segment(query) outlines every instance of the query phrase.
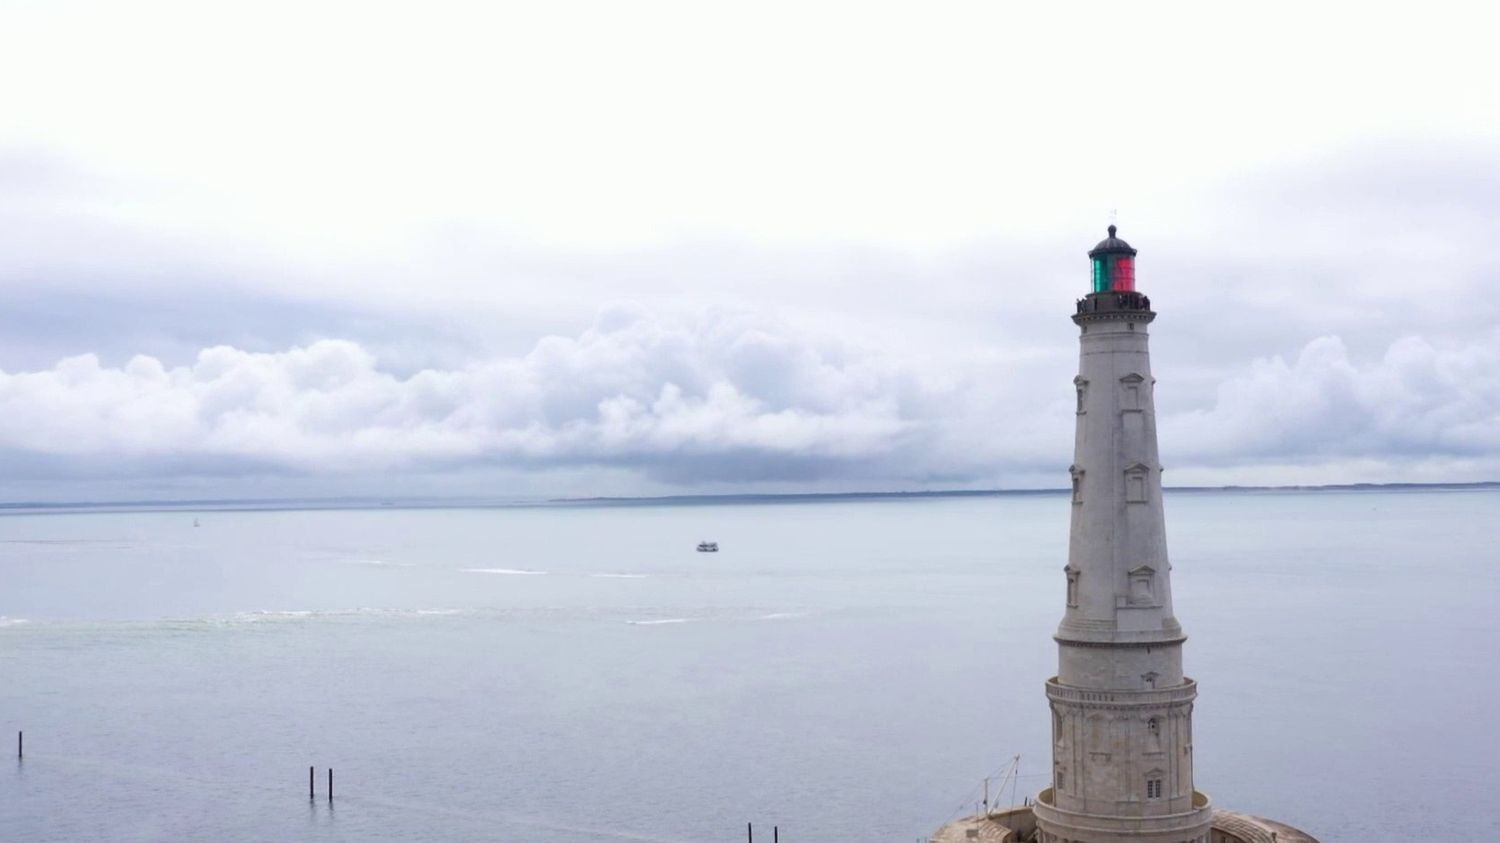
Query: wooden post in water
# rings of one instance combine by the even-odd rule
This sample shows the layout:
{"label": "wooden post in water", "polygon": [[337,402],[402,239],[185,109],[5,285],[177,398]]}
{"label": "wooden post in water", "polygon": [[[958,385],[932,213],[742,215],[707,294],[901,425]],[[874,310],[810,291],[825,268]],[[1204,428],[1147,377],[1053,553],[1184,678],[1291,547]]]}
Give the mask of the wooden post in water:
{"label": "wooden post in water", "polygon": [[315,799],[314,785],[315,775],[315,768],[311,765],[309,768],[309,797],[310,801]]}
{"label": "wooden post in water", "polygon": [[747,837],[748,843],[753,843],[753,828],[752,824],[747,822]]}
{"label": "wooden post in water", "polygon": [[779,826],[773,825],[773,843],[779,843]]}
{"label": "wooden post in water", "polygon": [[23,758],[24,754],[23,750],[24,746],[24,731],[18,731],[18,759]]}
{"label": "wooden post in water", "polygon": [[328,798],[330,805],[333,800],[333,796],[334,770],[330,767],[328,770]]}

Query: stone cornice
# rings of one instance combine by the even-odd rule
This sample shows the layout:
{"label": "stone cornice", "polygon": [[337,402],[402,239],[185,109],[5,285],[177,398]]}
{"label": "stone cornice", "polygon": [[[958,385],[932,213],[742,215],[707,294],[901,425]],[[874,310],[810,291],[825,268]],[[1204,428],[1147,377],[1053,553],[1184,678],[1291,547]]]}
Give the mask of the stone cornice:
{"label": "stone cornice", "polygon": [[1072,318],[1075,323],[1080,324],[1087,322],[1114,321],[1131,321],[1148,323],[1154,320],[1156,314],[1151,311],[1135,311],[1116,310],[1112,311],[1093,311],[1073,314]]}
{"label": "stone cornice", "polygon": [[1197,697],[1196,682],[1186,677],[1182,685],[1166,688],[1129,691],[1123,690],[1095,690],[1063,685],[1054,677],[1046,682],[1046,691],[1048,698],[1054,701],[1091,707],[1116,708],[1131,708],[1181,705],[1192,701]]}
{"label": "stone cornice", "polygon": [[1147,633],[1130,633],[1112,629],[1105,631],[1091,631],[1064,624],[1053,637],[1054,641],[1061,645],[1087,647],[1124,648],[1145,648],[1149,647],[1179,645],[1187,640],[1187,635],[1181,631],[1180,627],[1174,631],[1155,631]]}

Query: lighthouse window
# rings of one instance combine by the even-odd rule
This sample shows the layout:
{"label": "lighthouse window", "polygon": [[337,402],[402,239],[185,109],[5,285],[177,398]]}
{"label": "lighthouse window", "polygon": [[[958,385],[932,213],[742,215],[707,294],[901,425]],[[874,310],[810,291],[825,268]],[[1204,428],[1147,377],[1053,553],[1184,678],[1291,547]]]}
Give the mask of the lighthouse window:
{"label": "lighthouse window", "polygon": [[1148,606],[1156,604],[1154,589],[1154,570],[1148,565],[1142,565],[1129,571],[1129,579],[1130,587],[1128,599],[1128,603],[1132,605]]}
{"label": "lighthouse window", "polygon": [[1150,469],[1142,463],[1137,462],[1125,468],[1125,500],[1129,503],[1147,502],[1148,489],[1147,476]]}
{"label": "lighthouse window", "polygon": [[1159,799],[1162,795],[1162,779],[1159,778],[1147,779],[1147,799]]}
{"label": "lighthouse window", "polygon": [[1141,385],[1147,380],[1136,373],[1132,372],[1120,379],[1120,410],[1141,410]]}
{"label": "lighthouse window", "polygon": [[1157,735],[1159,732],[1159,723],[1158,719],[1153,717],[1148,720],[1148,731],[1153,735]]}
{"label": "lighthouse window", "polygon": [[1100,257],[1093,260],[1093,277],[1092,282],[1093,288],[1093,292],[1098,293],[1107,292],[1111,289],[1106,257]]}

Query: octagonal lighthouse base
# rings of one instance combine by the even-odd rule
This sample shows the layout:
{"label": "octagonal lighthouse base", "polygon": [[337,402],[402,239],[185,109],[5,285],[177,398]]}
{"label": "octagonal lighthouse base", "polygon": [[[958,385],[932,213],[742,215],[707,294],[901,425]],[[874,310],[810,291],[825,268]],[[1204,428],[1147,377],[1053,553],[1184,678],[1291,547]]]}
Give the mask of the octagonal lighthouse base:
{"label": "octagonal lighthouse base", "polygon": [[[994,810],[988,813],[958,820],[942,827],[930,839],[930,843],[1030,843],[1043,840],[1043,831],[1039,828],[1037,812],[1046,812],[1047,807],[1041,800],[1048,794],[1045,790],[1036,803],[1007,810]],[[1210,824],[1202,839],[1208,843],[1319,843],[1311,835],[1283,823],[1250,815],[1208,808],[1207,798],[1203,797],[1205,811],[1209,810]],[[1077,842],[1115,839],[1090,835]],[[1190,837],[1165,837],[1160,839],[1180,842],[1195,839]],[[1135,840],[1159,838],[1143,838],[1133,832],[1126,839]],[[1203,794],[1195,794],[1195,800]]]}
{"label": "octagonal lighthouse base", "polygon": [[1039,843],[1208,843],[1213,811],[1208,796],[1194,790],[1189,809],[1183,812],[1145,816],[1116,816],[1092,813],[1085,814],[1064,810],[1054,806],[1052,788],[1040,792],[1032,807],[1038,828],[1035,838]]}

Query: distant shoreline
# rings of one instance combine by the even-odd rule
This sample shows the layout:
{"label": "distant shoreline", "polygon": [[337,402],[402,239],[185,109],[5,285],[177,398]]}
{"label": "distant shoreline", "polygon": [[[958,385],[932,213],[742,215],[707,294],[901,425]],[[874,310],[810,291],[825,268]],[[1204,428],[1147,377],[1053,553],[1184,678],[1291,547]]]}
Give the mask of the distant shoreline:
{"label": "distant shoreline", "polygon": [[[251,511],[474,509],[559,507],[700,506],[747,504],[827,503],[938,498],[969,498],[1065,495],[1068,489],[1012,489],[862,492],[727,494],[649,496],[630,497],[610,496],[521,499],[491,498],[359,498],[348,497],[308,498],[143,500],[75,502],[40,501],[0,502],[0,515],[93,512],[215,511],[222,512]],[[1390,491],[1475,491],[1500,489],[1500,480],[1464,483],[1374,483],[1270,486],[1190,486],[1168,487],[1165,491],[1172,494],[1369,492]]]}

